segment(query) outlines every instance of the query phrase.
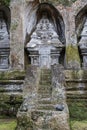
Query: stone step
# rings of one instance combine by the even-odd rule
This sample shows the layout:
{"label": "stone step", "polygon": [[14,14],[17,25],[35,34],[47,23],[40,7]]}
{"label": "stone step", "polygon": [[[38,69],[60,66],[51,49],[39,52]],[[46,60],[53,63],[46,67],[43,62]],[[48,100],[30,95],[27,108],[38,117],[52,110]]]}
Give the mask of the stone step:
{"label": "stone step", "polygon": [[86,91],[82,90],[77,90],[79,91],[66,91],[66,94],[69,95],[87,95],[87,91],[85,90]]}
{"label": "stone step", "polygon": [[51,96],[51,94],[47,93],[42,93],[44,94],[40,94],[39,93],[38,98],[50,98]]}
{"label": "stone step", "polygon": [[51,82],[50,81],[46,81],[40,80],[39,84],[42,85],[51,85]]}
{"label": "stone step", "polygon": [[47,74],[51,74],[51,70],[49,69],[41,69],[41,73],[42,73],[45,74],[43,73]]}
{"label": "stone step", "polygon": [[37,114],[39,116],[44,116],[46,113],[48,116],[52,116],[52,112],[54,111],[49,110],[51,111],[45,110],[37,110],[39,109],[35,110],[37,109],[32,109],[31,114],[35,113],[35,116]]}
{"label": "stone step", "polygon": [[40,74],[41,78],[46,79],[51,79],[51,77],[52,79],[51,74],[47,74],[43,73],[45,74],[42,73]]}
{"label": "stone step", "polygon": [[51,104],[39,104],[37,108],[39,110],[55,110],[54,106]]}
{"label": "stone step", "polygon": [[50,89],[38,89],[38,93],[45,93],[43,94],[48,93],[52,93],[51,87]]}
{"label": "stone step", "polygon": [[79,87],[81,88],[73,87],[66,87],[66,91],[75,91],[84,90],[82,91],[87,90],[87,87]]}
{"label": "stone step", "polygon": [[45,80],[42,79],[41,78],[39,83],[41,84],[45,83],[46,84],[50,83],[51,85],[51,79],[48,80],[44,79]]}
{"label": "stone step", "polygon": [[82,99],[81,98],[87,99],[87,94],[67,94],[67,98],[71,98],[75,99],[76,98],[77,99],[78,98]]}
{"label": "stone step", "polygon": [[51,96],[52,92],[53,91],[48,91],[50,90],[46,91],[48,90],[44,91],[46,90],[42,91],[38,91],[38,94],[44,95],[42,94],[46,95],[44,94],[50,94]]}
{"label": "stone step", "polygon": [[79,98],[73,99],[69,98],[71,99],[67,99],[67,102],[72,102],[72,103],[76,101],[77,102],[86,102],[87,104],[87,99],[81,98],[77,99]]}
{"label": "stone step", "polygon": [[41,84],[37,87],[39,88],[43,88],[41,89],[48,88],[52,88],[52,86],[51,85],[47,85]]}
{"label": "stone step", "polygon": [[52,78],[51,74],[45,74],[41,73],[40,76],[42,78],[48,80],[46,79],[51,79]]}
{"label": "stone step", "polygon": [[40,88],[39,87],[38,92],[52,92],[52,88],[51,87],[49,88]]}
{"label": "stone step", "polygon": [[52,99],[50,98],[43,98],[39,100],[38,99],[38,103],[43,104],[52,104]]}

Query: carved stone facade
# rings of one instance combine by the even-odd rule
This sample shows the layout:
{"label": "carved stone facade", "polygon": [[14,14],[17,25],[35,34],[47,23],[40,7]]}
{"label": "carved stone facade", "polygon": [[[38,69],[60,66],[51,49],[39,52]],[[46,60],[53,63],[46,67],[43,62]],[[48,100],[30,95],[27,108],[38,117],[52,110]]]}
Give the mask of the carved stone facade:
{"label": "carved stone facade", "polygon": [[9,67],[9,61],[10,47],[9,34],[8,34],[6,22],[4,16],[4,14],[1,10],[0,13],[0,69],[4,70],[2,69],[8,69]]}
{"label": "carved stone facade", "polygon": [[[60,0],[61,1],[51,0],[10,0],[10,6],[8,7],[0,3],[0,71],[0,93],[4,93],[0,96],[4,98],[5,95],[8,95],[10,101],[10,97],[21,96],[23,96],[24,100],[17,114],[18,124],[17,126],[18,130],[22,129],[37,130],[69,130],[69,126],[68,122],[69,116],[68,107],[70,108],[75,101],[78,105],[82,103],[84,104],[78,107],[84,109],[87,104],[87,42],[87,0],[67,0],[67,2]],[[74,116],[77,114],[75,110]],[[7,98],[5,103],[8,103]],[[13,110],[12,105],[10,110]],[[71,110],[69,114],[73,113]],[[2,99],[0,98],[0,104]],[[87,111],[85,108],[85,114]],[[4,87],[3,92],[1,91]],[[1,107],[0,114],[2,109]]]}
{"label": "carved stone facade", "polygon": [[58,35],[54,29],[54,28],[53,24],[49,21],[49,19],[44,16],[43,17],[42,19],[41,19],[37,25],[35,30],[31,36],[31,40],[30,41],[27,45],[27,47],[26,45],[28,52],[31,54],[29,55],[31,59],[31,64],[34,65],[40,66],[41,68],[44,67],[50,68],[50,66],[55,64],[59,64],[59,58],[61,51],[64,46],[59,40]]}
{"label": "carved stone facade", "polygon": [[83,61],[82,65],[84,69],[87,69],[87,18],[83,27],[83,29],[81,35],[81,39],[79,43],[80,48],[82,57],[83,57]]}

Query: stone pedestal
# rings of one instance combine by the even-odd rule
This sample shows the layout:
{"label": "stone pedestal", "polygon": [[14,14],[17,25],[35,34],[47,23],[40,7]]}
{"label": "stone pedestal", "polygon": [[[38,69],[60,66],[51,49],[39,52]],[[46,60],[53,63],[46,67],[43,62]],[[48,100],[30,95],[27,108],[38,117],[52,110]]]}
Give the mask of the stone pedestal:
{"label": "stone pedestal", "polygon": [[83,69],[87,69],[87,48],[81,48],[81,53],[83,57],[83,61],[82,65]]}
{"label": "stone pedestal", "polygon": [[0,47],[0,69],[4,70],[2,69],[8,69],[9,67],[9,59],[10,49],[7,45],[7,47],[5,46],[4,48]]}

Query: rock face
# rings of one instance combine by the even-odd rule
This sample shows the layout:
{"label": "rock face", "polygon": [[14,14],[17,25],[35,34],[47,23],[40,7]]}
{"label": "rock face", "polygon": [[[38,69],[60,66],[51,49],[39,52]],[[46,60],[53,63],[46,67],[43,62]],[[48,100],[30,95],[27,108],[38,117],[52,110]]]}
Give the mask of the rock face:
{"label": "rock face", "polygon": [[[36,27],[31,36],[31,37],[30,41],[26,44],[26,48],[28,52],[28,56],[30,59],[31,64],[30,67],[26,67],[28,68],[24,86],[25,86],[24,91],[25,98],[24,101],[19,110],[17,116],[18,121],[17,126],[17,130],[25,129],[28,130],[28,129],[33,130],[58,130],[60,129],[69,130],[69,126],[68,122],[69,116],[68,109],[66,101],[65,88],[64,90],[65,79],[63,73],[64,69],[58,64],[60,63],[59,59],[65,43],[63,40],[64,40],[64,32],[62,32],[63,29],[62,24],[63,26],[63,21],[61,17],[58,13],[56,9],[52,6],[48,5],[50,4],[42,3],[36,12],[37,16],[37,23]],[[53,15],[52,17],[51,15],[52,13],[56,14],[57,18]],[[55,26],[57,27],[59,28],[55,28]],[[51,6],[52,7],[52,11],[51,8]],[[63,57],[62,60],[64,60]]]}
{"label": "rock face", "polygon": [[[26,79],[25,83],[25,85],[28,79],[28,88],[29,93],[25,96],[25,99],[22,105],[19,110],[17,115],[18,123],[17,130],[25,129],[26,130],[41,130],[39,129],[44,130],[69,130],[69,121],[68,123],[69,115],[68,108],[66,102],[66,98],[64,85],[65,79],[64,81],[63,67],[62,67],[59,65],[55,65],[50,69],[43,68],[41,69],[37,68],[34,66],[29,68],[29,70],[32,70],[32,72],[28,73],[28,77],[30,78]],[[33,83],[31,82],[33,79]],[[27,91],[27,88],[26,89]]]}
{"label": "rock face", "polygon": [[[16,113],[19,106],[19,109],[17,116],[18,118],[18,123],[17,128],[18,130],[22,129],[27,130],[27,129],[32,130],[69,130],[68,120],[69,116],[67,104],[68,104],[71,116],[76,118],[79,117],[83,118],[79,112],[81,110],[85,118],[83,119],[87,119],[86,112],[87,114],[87,69],[87,34],[87,0],[11,0],[10,3],[0,1],[0,72],[0,114],[5,113]],[[24,97],[24,101],[20,107],[22,100],[22,96]],[[7,7],[8,3],[10,6]],[[26,70],[26,76],[25,72]]]}

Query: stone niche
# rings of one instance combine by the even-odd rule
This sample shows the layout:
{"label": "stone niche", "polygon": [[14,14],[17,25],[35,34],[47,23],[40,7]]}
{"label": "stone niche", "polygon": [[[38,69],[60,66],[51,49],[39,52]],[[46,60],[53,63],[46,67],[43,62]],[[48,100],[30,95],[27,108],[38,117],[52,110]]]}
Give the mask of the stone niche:
{"label": "stone niche", "polygon": [[57,64],[59,63],[59,59],[60,53],[62,49],[64,46],[59,40],[58,36],[55,30],[54,31],[54,27],[53,25],[46,16],[43,16],[42,18],[37,25],[35,30],[32,35],[31,38],[30,42],[28,43],[26,47],[27,47],[27,49],[30,53],[31,63],[32,65],[36,65],[42,67],[46,67],[50,68],[50,65]]}
{"label": "stone niche", "polygon": [[7,20],[5,14],[5,9],[4,11],[1,7],[0,9],[0,69],[2,70],[10,68],[9,67],[9,59],[10,49],[9,36],[8,25]]}
{"label": "stone niche", "polygon": [[87,68],[87,18],[83,27],[83,29],[81,35],[81,39],[79,43],[79,48],[80,46],[81,53],[83,60],[82,66],[84,69]]}
{"label": "stone niche", "polygon": [[79,49],[79,53],[81,61],[81,65],[83,69],[86,69],[87,67],[87,4],[85,7],[81,9],[77,15],[75,21],[76,19],[76,26],[77,40]]}
{"label": "stone niche", "polygon": [[[30,40],[26,45],[26,47],[28,54],[29,59],[30,57],[31,65],[35,65],[40,67],[40,68],[44,67],[51,68],[49,67],[54,64],[58,64],[61,62],[59,61],[61,53],[64,48],[65,39],[64,38],[64,34],[60,34],[61,32],[64,33],[64,31],[61,24],[62,23],[64,22],[55,23],[59,20],[56,20],[55,15],[55,13],[54,12],[57,12],[53,9],[52,9],[53,7],[52,5],[52,8],[51,8],[49,4],[41,4],[38,10],[37,9],[37,24],[35,29],[32,34],[30,38]],[[60,31],[56,29],[60,29],[62,31]],[[53,13],[54,13],[53,17],[52,14]],[[40,14],[38,14],[39,11]],[[55,21],[53,21],[54,19],[55,19]],[[50,11],[49,9],[50,7]],[[53,10],[53,11],[52,13],[52,11]]]}

